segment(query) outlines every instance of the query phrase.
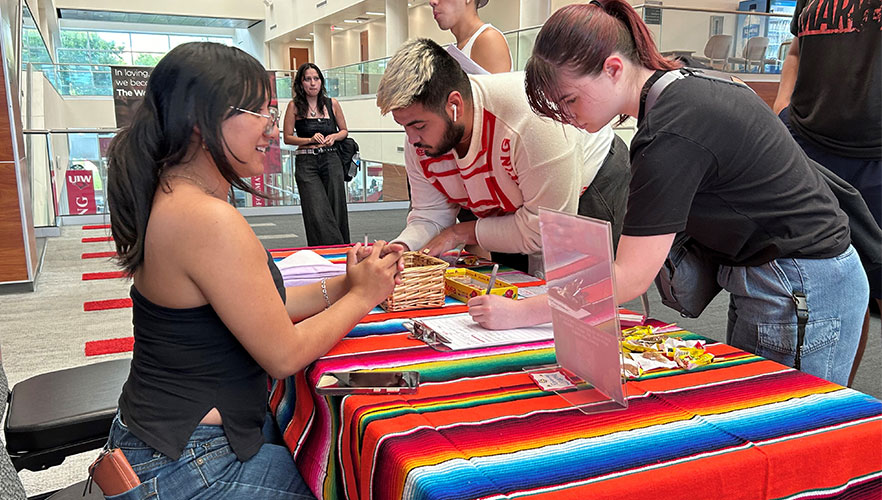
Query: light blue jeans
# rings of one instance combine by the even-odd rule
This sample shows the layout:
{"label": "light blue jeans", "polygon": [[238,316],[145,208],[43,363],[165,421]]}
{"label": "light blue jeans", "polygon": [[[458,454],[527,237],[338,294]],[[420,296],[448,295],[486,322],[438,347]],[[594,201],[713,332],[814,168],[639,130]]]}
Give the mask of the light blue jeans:
{"label": "light blue jeans", "polygon": [[118,413],[112,425],[107,445],[120,448],[143,483],[130,491],[104,498],[118,500],[151,499],[155,500],[200,499],[315,499],[302,479],[287,448],[273,444],[263,444],[258,453],[245,462],[239,461],[229,445],[222,426],[204,425],[197,426],[178,460],[174,460],[150,447],[131,433],[122,422]]}
{"label": "light blue jeans", "polygon": [[848,380],[860,337],[863,320],[869,293],[867,278],[855,249],[851,246],[840,255],[829,259],[779,258],[761,266],[741,267],[722,266],[718,276],[718,283],[731,293],[726,343],[788,366],[794,366],[797,341],[797,313],[793,293],[800,292],[805,294],[809,312],[803,343],[800,351],[802,371],[844,386]]}

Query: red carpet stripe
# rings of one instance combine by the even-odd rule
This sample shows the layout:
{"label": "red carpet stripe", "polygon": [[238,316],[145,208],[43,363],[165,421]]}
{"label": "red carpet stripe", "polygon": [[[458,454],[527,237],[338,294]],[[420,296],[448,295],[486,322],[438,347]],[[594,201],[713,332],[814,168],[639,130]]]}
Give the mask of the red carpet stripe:
{"label": "red carpet stripe", "polygon": [[86,342],[85,347],[85,356],[92,356],[117,353],[122,352],[128,352],[133,350],[134,338],[132,337],[121,338]]}
{"label": "red carpet stripe", "polygon": [[84,308],[85,312],[94,311],[112,309],[128,308],[132,307],[132,301],[129,297],[124,299],[114,299],[94,301],[88,301],[84,303]]}
{"label": "red carpet stripe", "polygon": [[82,242],[84,243],[99,242],[107,242],[112,241],[112,237],[108,236],[104,237],[86,237],[82,238]]}
{"label": "red carpet stripe", "polygon": [[101,258],[110,258],[115,256],[117,252],[111,251],[107,252],[100,252],[82,253],[82,259]]}
{"label": "red carpet stripe", "polygon": [[112,272],[103,272],[83,273],[82,278],[83,281],[92,280],[111,279],[124,278],[128,277],[124,271],[114,271]]}
{"label": "red carpet stripe", "polygon": [[104,229],[108,229],[111,227],[110,224],[105,224],[103,225],[86,225],[82,226],[82,229],[85,230]]}

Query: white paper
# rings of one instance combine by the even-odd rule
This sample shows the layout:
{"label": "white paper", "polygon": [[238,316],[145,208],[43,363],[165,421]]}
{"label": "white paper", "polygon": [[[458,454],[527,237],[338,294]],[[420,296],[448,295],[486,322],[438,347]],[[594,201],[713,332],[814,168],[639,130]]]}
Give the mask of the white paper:
{"label": "white paper", "polygon": [[476,63],[462,52],[461,50],[457,48],[455,44],[448,45],[446,50],[454,57],[463,69],[465,73],[478,75],[485,74],[490,74],[489,72]]}
{"label": "white paper", "polygon": [[455,350],[533,342],[553,339],[553,329],[550,323],[536,326],[506,330],[489,330],[482,327],[475,322],[468,313],[464,313],[418,320],[423,324],[438,334],[442,343],[451,349]]}
{"label": "white paper", "polygon": [[323,278],[331,278],[346,273],[345,263],[337,264],[331,262],[315,252],[308,250],[301,250],[290,255],[276,264],[281,273],[286,287],[301,286],[318,281]]}

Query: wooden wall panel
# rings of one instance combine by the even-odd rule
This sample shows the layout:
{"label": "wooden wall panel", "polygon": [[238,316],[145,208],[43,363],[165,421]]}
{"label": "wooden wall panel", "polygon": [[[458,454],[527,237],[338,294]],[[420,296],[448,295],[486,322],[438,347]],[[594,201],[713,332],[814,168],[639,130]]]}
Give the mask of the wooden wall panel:
{"label": "wooden wall panel", "polygon": [[15,164],[11,162],[0,162],[0,282],[29,280],[22,229],[22,219],[19,204],[15,171]]}
{"label": "wooden wall panel", "polygon": [[10,162],[14,161],[13,146],[13,139],[10,128],[9,116],[7,104],[5,80],[2,68],[0,68],[0,104],[3,104],[0,107],[0,162]]}
{"label": "wooden wall panel", "polygon": [[744,81],[750,87],[772,108],[777,94],[779,85],[779,81]]}
{"label": "wooden wall panel", "polygon": [[404,166],[384,163],[382,168],[383,182],[383,201],[406,201],[409,199],[408,195],[406,174]]}

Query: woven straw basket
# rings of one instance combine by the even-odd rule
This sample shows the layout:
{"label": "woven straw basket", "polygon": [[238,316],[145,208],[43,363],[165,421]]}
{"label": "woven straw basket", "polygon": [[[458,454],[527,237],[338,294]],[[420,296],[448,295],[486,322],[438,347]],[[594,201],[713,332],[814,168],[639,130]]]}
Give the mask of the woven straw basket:
{"label": "woven straw basket", "polygon": [[405,252],[403,256],[405,268],[401,273],[402,283],[396,286],[391,294],[381,305],[387,312],[444,306],[445,299],[444,274],[448,264],[440,259],[426,255],[420,252]]}

